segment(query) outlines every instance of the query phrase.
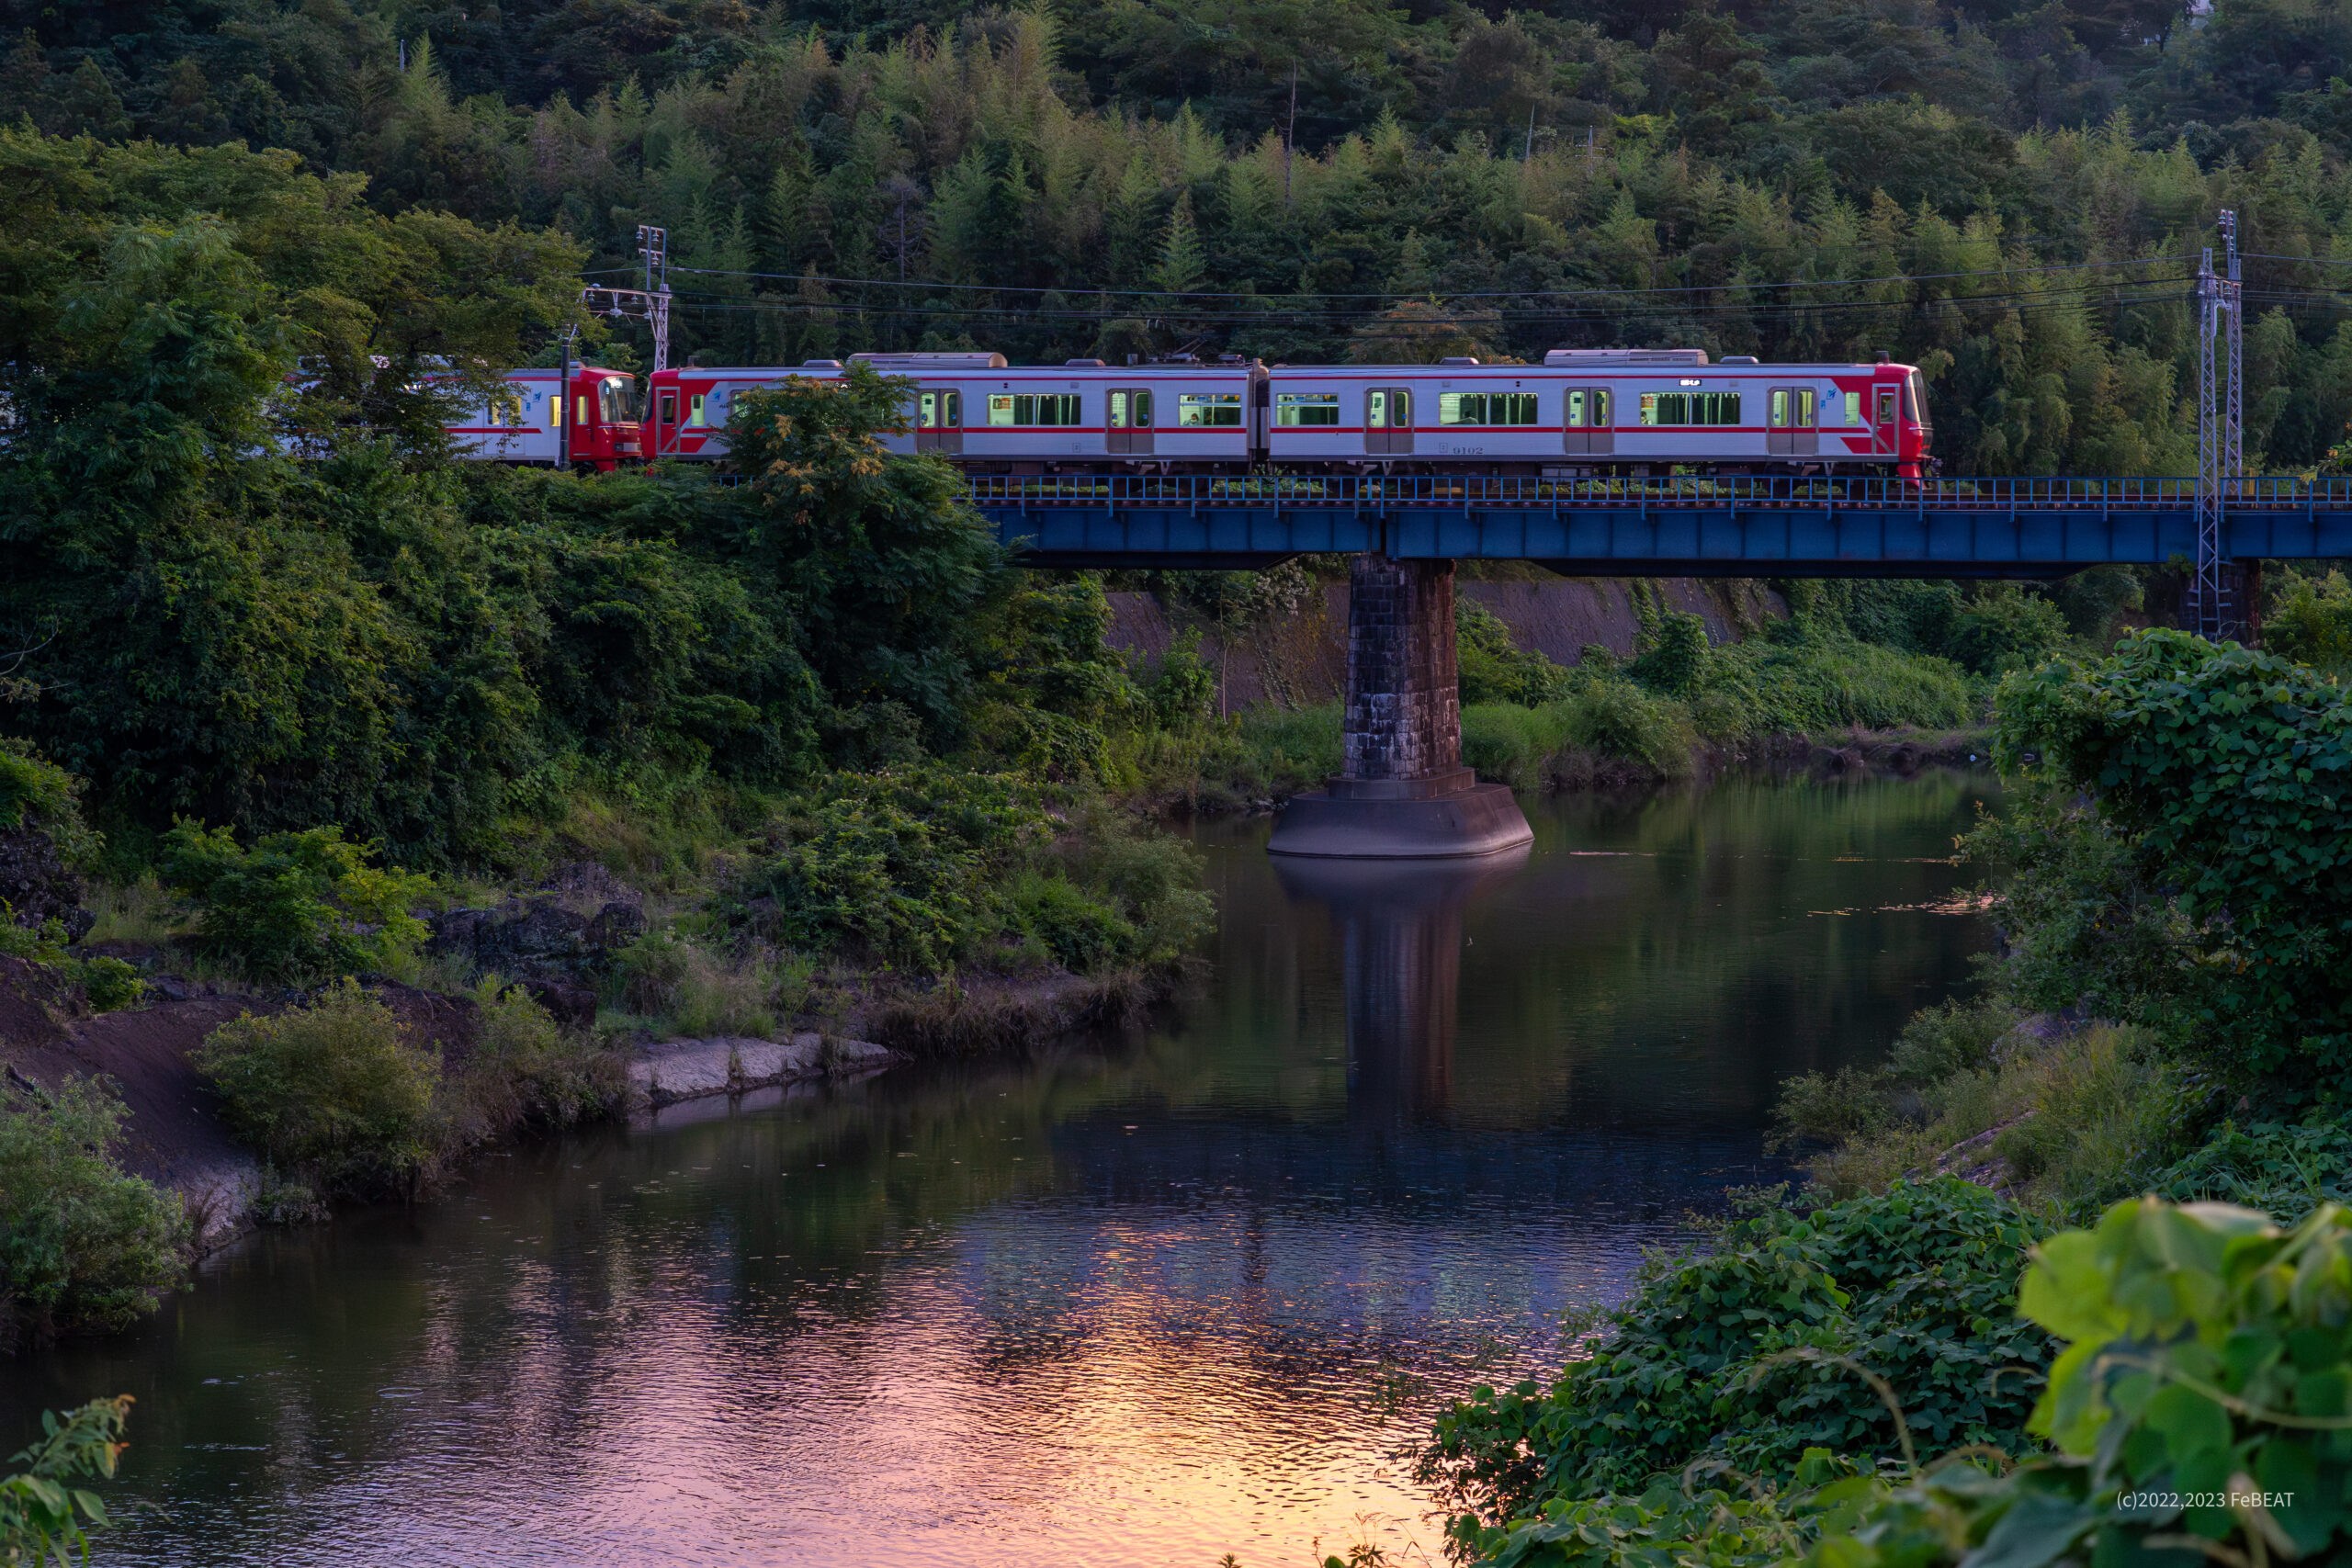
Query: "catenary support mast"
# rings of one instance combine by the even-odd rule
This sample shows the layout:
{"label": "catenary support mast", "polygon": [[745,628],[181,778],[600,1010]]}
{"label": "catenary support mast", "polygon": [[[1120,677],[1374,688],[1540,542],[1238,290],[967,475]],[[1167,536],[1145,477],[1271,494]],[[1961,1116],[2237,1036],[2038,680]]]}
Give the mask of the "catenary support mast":
{"label": "catenary support mast", "polygon": [[2243,471],[2242,289],[2234,210],[2223,210],[2218,217],[2225,251],[2225,275],[2215,274],[2213,250],[2206,248],[2197,282],[2199,354],[2198,465],[2196,494],[2197,552],[2184,610],[2188,629],[2215,641],[2245,633],[2251,611],[2247,568],[2224,555],[2226,511]]}

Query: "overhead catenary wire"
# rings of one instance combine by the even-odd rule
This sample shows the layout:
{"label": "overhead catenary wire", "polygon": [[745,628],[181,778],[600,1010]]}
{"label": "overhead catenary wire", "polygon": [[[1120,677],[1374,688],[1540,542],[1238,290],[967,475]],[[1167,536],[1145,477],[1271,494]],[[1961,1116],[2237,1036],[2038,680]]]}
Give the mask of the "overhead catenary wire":
{"label": "overhead catenary wire", "polygon": [[[888,288],[945,293],[1093,295],[1145,299],[1299,299],[1408,302],[1425,296],[1387,291],[1361,293],[1305,291],[1276,297],[1245,291],[1170,290],[1143,288],[1089,286],[1006,286],[880,278],[853,278],[816,273],[773,273],[744,269],[701,268],[673,265],[673,273],[851,288]],[[2021,276],[2138,266],[2187,265],[2183,257],[2154,256],[2111,261],[1997,267],[1933,274],[1894,275],[1863,278],[1736,281],[1713,284],[1566,290],[1492,289],[1445,292],[1447,299],[1512,298],[1565,294],[1617,297],[1713,293],[1726,288],[1777,289],[1857,288],[1994,276]]]}
{"label": "overhead catenary wire", "polygon": [[[1028,321],[1102,321],[1141,315],[1173,326],[1349,327],[1360,335],[1415,338],[1443,323],[1442,319],[1425,323],[1387,322],[1378,314],[1306,310],[1281,305],[1281,297],[1259,297],[1272,308],[1251,310],[1062,307],[876,303],[848,299],[811,299],[696,293],[678,296],[678,308],[705,314],[750,313],[941,319],[1008,324]],[[1728,317],[1754,322],[1802,322],[1831,312],[1994,309],[2027,310],[2178,302],[2175,294],[2117,294],[2117,287],[2139,288],[2188,281],[2188,276],[2087,288],[1942,296],[1925,301],[1910,299],[1788,302],[1754,306],[1732,300],[1634,309],[1578,308],[1572,304],[1462,313],[1462,324],[1476,326],[1513,322],[1622,322],[1631,321],[1690,321]]]}

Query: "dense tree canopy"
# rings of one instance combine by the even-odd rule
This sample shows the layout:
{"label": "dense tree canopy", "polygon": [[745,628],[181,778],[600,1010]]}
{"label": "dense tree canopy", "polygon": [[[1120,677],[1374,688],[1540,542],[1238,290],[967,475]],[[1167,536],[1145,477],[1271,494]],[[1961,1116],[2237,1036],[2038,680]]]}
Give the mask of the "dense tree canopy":
{"label": "dense tree canopy", "polygon": [[1778,355],[1859,355],[1884,346],[1930,369],[1948,466],[1960,471],[2182,471],[2188,464],[2185,273],[2220,206],[2243,213],[2261,317],[2249,337],[2252,448],[2274,468],[2324,462],[2352,415],[2352,336],[2339,337],[2329,263],[2352,208],[2352,5],[2343,0],[2224,0],[2193,20],[2173,0],[1804,1],[1783,6],[1670,0],[1557,0],[1535,9],[1378,1],[1082,0],[977,15],[931,0],[517,0],[503,6],[215,0],[178,6],[0,6],[17,44],[0,70],[0,113],[57,134],[289,148],[327,200],[370,203],[448,262],[447,218],[557,229],[612,273],[632,266],[637,223],[672,231],[683,343],[738,362],[976,342],[1033,358],[1186,344],[1284,357],[1533,354],[1560,344],[1679,343]]}

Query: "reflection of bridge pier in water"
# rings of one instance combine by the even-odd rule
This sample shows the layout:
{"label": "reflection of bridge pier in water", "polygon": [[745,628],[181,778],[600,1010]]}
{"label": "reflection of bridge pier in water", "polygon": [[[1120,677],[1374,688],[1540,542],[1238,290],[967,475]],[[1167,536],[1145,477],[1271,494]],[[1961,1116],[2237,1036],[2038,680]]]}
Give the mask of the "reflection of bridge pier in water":
{"label": "reflection of bridge pier in water", "polygon": [[1282,884],[1295,900],[1322,905],[1329,912],[1341,953],[1350,1105],[1357,1118],[1402,1122],[1442,1113],[1451,1099],[1464,918],[1471,904],[1511,879],[1527,863],[1524,847],[1497,854],[1446,860],[1361,860],[1279,856],[1272,861]]}

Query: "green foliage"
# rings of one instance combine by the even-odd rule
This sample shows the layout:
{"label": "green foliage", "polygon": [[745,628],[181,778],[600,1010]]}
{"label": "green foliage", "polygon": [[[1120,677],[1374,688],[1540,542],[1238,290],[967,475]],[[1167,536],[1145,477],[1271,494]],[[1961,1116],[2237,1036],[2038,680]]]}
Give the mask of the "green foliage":
{"label": "green foliage", "polygon": [[731,957],[673,928],[650,931],[615,954],[608,990],[614,1002],[629,1014],[660,1020],[665,1029],[685,1036],[768,1036],[777,1029],[782,991],[797,966],[753,950]]}
{"label": "green foliage", "polygon": [[52,918],[37,930],[17,924],[6,901],[0,899],[0,955],[23,959],[59,970],[69,983],[80,986],[93,1012],[106,1012],[136,1006],[146,991],[145,982],[138,976],[135,967],[123,960],[109,957],[78,958],[66,950],[67,932],[62,923]]}
{"label": "green foliage", "polygon": [[392,967],[412,955],[427,931],[409,908],[432,890],[427,877],[368,865],[372,847],[347,843],[337,827],[269,835],[249,850],[239,847],[232,830],[181,822],[165,837],[163,872],[167,881],[200,915],[196,939],[201,949],[258,978],[311,981]]}
{"label": "green foliage", "polygon": [[179,1283],[187,1269],[187,1226],[177,1198],[124,1171],[115,1156],[128,1112],[110,1087],[97,1079],[71,1078],[51,1092],[10,1091],[0,1104],[0,1347],[11,1346],[21,1332],[41,1335],[119,1331]]}
{"label": "green foliage", "polygon": [[1022,930],[1043,944],[1057,962],[1077,974],[1110,971],[1142,955],[1142,935],[1118,911],[1061,877],[1031,872],[1023,875],[1011,893],[1015,919]]}
{"label": "green foliage", "polygon": [[1680,705],[1651,694],[1629,681],[1613,679],[1595,681],[1566,700],[1568,738],[1571,743],[1600,754],[1642,763],[1664,777],[1680,776],[1690,772],[1695,738],[1687,714]]}
{"label": "green foliage", "polygon": [[433,1162],[442,1134],[435,1100],[443,1068],[437,1052],[409,1042],[398,1020],[381,1001],[347,978],[328,988],[312,1003],[268,1018],[244,1014],[215,1030],[195,1055],[196,1065],[220,1094],[231,1131],[277,1166],[312,1179],[325,1192],[367,1197],[412,1189]]}
{"label": "green foliage", "polygon": [[[2037,1006],[2067,1005],[2087,997],[2098,1007],[2168,1032],[2208,1062],[2296,1093],[2338,1079],[2352,1064],[2352,880],[2343,874],[2352,851],[2351,710],[2344,689],[2283,660],[2165,630],[2130,637],[2112,658],[2088,665],[2061,663],[2010,677],[2000,689],[1996,757],[2006,770],[2044,788],[2048,798],[2008,826],[1981,830],[1986,847],[2014,858],[2009,896],[2026,960],[2018,966],[2019,991]],[[2088,813],[2068,804],[2079,793],[2092,801]]]}
{"label": "green foliage", "polygon": [[132,964],[121,959],[103,956],[74,961],[70,969],[71,976],[82,985],[90,1006],[96,1013],[120,1010],[137,1006],[145,995],[146,984]]}
{"label": "green foliage", "polygon": [[69,773],[46,761],[28,742],[0,736],[0,829],[16,829],[35,821],[49,827],[54,838],[59,824],[78,822],[77,799],[81,785]]}
{"label": "green foliage", "polygon": [[934,766],[901,774],[830,774],[821,792],[797,797],[768,829],[756,861],[737,878],[730,906],[768,937],[800,951],[821,952],[850,942],[879,963],[931,972],[977,957],[1008,924],[1002,871],[1020,855],[1050,840],[1055,828],[1035,784],[1015,775],[967,773]]}
{"label": "green foliage", "polygon": [[[2061,1232],[2038,1245],[2016,1298],[2019,1313],[2063,1345],[2029,1423],[2058,1449],[1994,1472],[1985,1454],[1950,1450],[1923,1464],[1907,1440],[1900,1466],[1856,1474],[1852,1455],[1816,1447],[1794,1467],[1787,1486],[1751,1486],[1744,1499],[1696,1488],[1702,1463],[1638,1496],[1557,1497],[1503,1529],[1458,1533],[1486,1562],[1501,1564],[1806,1563],[1807,1568],[1930,1568],[1962,1563],[2135,1562],[2190,1552],[2231,1562],[2335,1559],[2352,1529],[2352,1213],[2326,1203],[2289,1232],[2255,1212],[2215,1204],[2176,1207],[2152,1196],[2116,1204],[2093,1229]],[[1888,1402],[1905,1411],[1898,1381],[1887,1379]],[[1840,1364],[1864,1375],[1866,1360]]]}
{"label": "green foliage", "polygon": [[1702,619],[1695,614],[1663,610],[1647,620],[1645,649],[1627,671],[1633,679],[1668,696],[1685,700],[1694,696],[1706,682],[1711,662],[1711,646]]}
{"label": "green foliage", "polygon": [[2216,1127],[2201,1145],[2155,1175],[2149,1185],[2157,1195],[2177,1202],[2219,1201],[2262,1212],[2297,1223],[2324,1201],[2352,1202],[2352,1130],[2337,1120],[2321,1118],[2296,1124],[2257,1122],[2242,1128],[2229,1122]]}
{"label": "green foliage", "polygon": [[[2313,1555],[2352,1532],[2352,1212],[2324,1203],[2290,1233],[2254,1212],[2215,1205],[2177,1208],[2148,1197],[2116,1205],[2093,1230],[2064,1233],[2043,1242],[2019,1292],[2019,1311],[2069,1342],[2035,1410],[2032,1426],[2075,1462],[2082,1500],[2069,1519],[2038,1521],[2044,1531],[2078,1537],[2110,1530],[2131,1540],[2175,1529],[2243,1551],[2249,1537],[2288,1555]],[[2117,1507],[2112,1496],[2125,1489],[2185,1495],[2190,1506]],[[2256,1491],[2294,1495],[2285,1506],[2205,1506],[2197,1497]]]}
{"label": "green foliage", "polygon": [[1981,1188],[1944,1179],[1835,1204],[1803,1217],[1772,1210],[1734,1222],[1706,1252],[1645,1269],[1632,1301],[1611,1314],[1589,1358],[1572,1362],[1548,1390],[1528,1382],[1502,1393],[1485,1388],[1442,1413],[1419,1466],[1423,1481],[1441,1485],[1457,1541],[1493,1551],[1511,1520],[1538,1517],[1549,1498],[1638,1492],[1701,1460],[1771,1480],[1791,1478],[1811,1447],[1867,1460],[1901,1447],[1878,1394],[1836,1359],[1859,1359],[1892,1384],[1914,1434],[1940,1447],[1984,1442],[2016,1450],[2048,1348],[2039,1333],[2014,1319],[2007,1307],[2035,1228],[2027,1217]]}
{"label": "green foliage", "polygon": [[1505,783],[1519,790],[1539,787],[1545,782],[1544,766],[1570,741],[1578,708],[1567,702],[1555,702],[1535,708],[1513,702],[1465,703],[1460,715],[1462,759],[1485,781]]}
{"label": "green foliage", "polygon": [[131,1397],[123,1395],[95,1400],[61,1418],[53,1412],[41,1413],[42,1438],[11,1458],[10,1463],[26,1467],[0,1479],[0,1563],[43,1568],[53,1557],[60,1568],[68,1568],[77,1549],[86,1563],[90,1551],[89,1529],[107,1528],[111,1522],[98,1495],[70,1483],[79,1479],[109,1480],[115,1477]]}
{"label": "green foliage", "polygon": [[1034,940],[1061,962],[1085,971],[1167,961],[1195,939],[1209,915],[1188,851],[1085,795],[1049,795],[1033,778],[962,772],[933,766],[903,773],[829,776],[824,792],[797,796],[765,830],[753,863],[738,873],[722,905],[732,920],[758,935],[808,954],[840,950],[924,974],[1017,960],[1023,942]]}
{"label": "green foliage", "polygon": [[913,383],[856,365],[839,381],[793,378],[738,399],[729,412],[729,451],[751,481],[756,510],[740,518],[729,544],[740,570],[787,585],[807,629],[803,654],[836,703],[890,699],[920,716],[935,745],[958,744],[973,677],[970,655],[975,611],[1010,588],[1002,556],[984,525],[960,501],[961,481],[953,468],[937,458],[889,458],[878,437],[906,430],[905,403]]}
{"label": "green foliage", "polygon": [[522,987],[506,985],[494,976],[486,976],[472,991],[475,1027],[472,1049],[459,1068],[443,1080],[455,1107],[450,1119],[457,1140],[477,1144],[521,1126],[565,1128],[613,1113],[625,1100],[627,1087],[625,1060],[584,1032],[566,1032]]}
{"label": "green foliage", "polygon": [[1472,596],[1457,592],[1454,604],[1460,700],[1464,707],[1504,702],[1532,707],[1560,698],[1569,688],[1570,673],[1538,651],[1519,649],[1507,625]]}
{"label": "green foliage", "polygon": [[1707,684],[1694,708],[1719,739],[1775,733],[1821,734],[1845,728],[1951,728],[1974,719],[1980,705],[1959,671],[1939,657],[1911,653],[1798,625],[1790,632],[1716,649],[1709,655]]}
{"label": "green foliage", "polygon": [[2065,616],[2057,604],[2046,598],[2026,592],[2012,584],[1993,584],[1982,589],[1954,614],[1941,652],[1973,674],[1993,675],[2040,665],[2065,647],[2070,634]]}
{"label": "green foliage", "polygon": [[1165,728],[1204,723],[1215,716],[1217,705],[1218,683],[1216,674],[1200,656],[1200,635],[1197,629],[1188,629],[1174,639],[1145,689],[1155,719]]}
{"label": "green foliage", "polygon": [[2352,585],[2340,570],[2331,570],[2324,576],[2306,575],[2290,568],[2282,569],[2285,580],[2278,585],[2278,598],[2265,612],[2261,636],[2265,650],[2279,657],[2335,672],[2352,665]]}

